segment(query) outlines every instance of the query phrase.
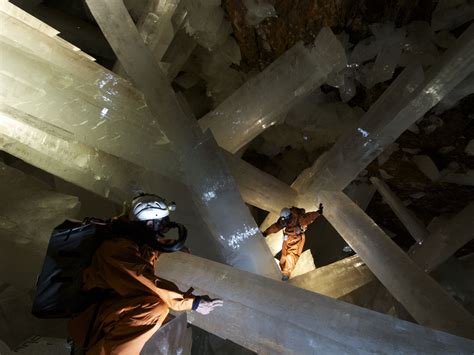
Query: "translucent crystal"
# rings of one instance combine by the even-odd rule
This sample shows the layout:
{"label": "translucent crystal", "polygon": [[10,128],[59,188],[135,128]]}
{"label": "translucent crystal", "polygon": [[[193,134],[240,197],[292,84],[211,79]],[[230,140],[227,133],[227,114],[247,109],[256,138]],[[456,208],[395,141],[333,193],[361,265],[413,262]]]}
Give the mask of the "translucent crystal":
{"label": "translucent crystal", "polygon": [[407,37],[403,41],[403,51],[400,60],[400,65],[405,66],[413,64],[420,64],[423,66],[430,66],[434,64],[438,58],[439,54],[435,44],[434,45],[435,36],[431,28],[427,22],[421,21],[415,21],[406,26]]}
{"label": "translucent crystal", "polygon": [[[216,263],[184,253],[160,256],[156,270],[159,276],[176,282],[183,290],[193,286],[198,294],[209,294],[224,300],[224,307],[215,310],[211,316],[202,316],[194,312],[188,314],[188,320],[193,324],[212,333],[246,347],[258,353],[296,353],[300,354],[327,353],[382,353],[386,352],[417,353],[469,352],[472,347],[472,341],[420,326],[314,293]],[[407,292],[417,292],[420,288],[416,287],[405,290]],[[404,278],[408,275],[404,274],[399,278]],[[410,269],[408,276],[412,274]]]}
{"label": "translucent crystal", "polygon": [[466,310],[453,299],[432,279],[409,258],[369,217],[342,192],[334,192],[324,191],[319,194],[320,200],[325,207],[324,216],[365,263],[373,273],[399,302],[406,308],[418,323],[465,337],[472,337],[472,329],[474,329],[474,319]]}
{"label": "translucent crystal", "polygon": [[15,234],[14,242],[19,244],[42,245],[47,245],[52,229],[69,217],[72,219],[79,210],[80,204],[76,197],[66,195],[51,191],[51,188],[37,180],[28,176],[23,173],[0,162],[0,192],[4,201],[8,201],[0,207],[0,227],[1,233],[4,238],[11,239]]}
{"label": "translucent crystal", "polygon": [[376,57],[379,52],[381,46],[380,42],[376,41],[374,35],[363,40],[358,42],[355,46],[348,61],[350,64],[354,63],[358,64],[362,64]]}
{"label": "translucent crystal", "polygon": [[441,177],[440,173],[438,169],[430,157],[425,155],[417,155],[412,157],[413,161],[421,172],[432,181],[437,181]]}
{"label": "translucent crystal", "polygon": [[112,47],[116,52],[120,61],[135,84],[143,93],[152,114],[160,119],[160,125],[172,143],[175,150],[186,173],[186,180],[198,210],[208,227],[215,241],[219,242],[222,254],[227,263],[242,269],[275,278],[279,277],[279,272],[254,220],[240,197],[234,180],[230,174],[214,140],[210,132],[202,133],[195,120],[182,107],[163,73],[156,64],[155,60],[139,36],[134,24],[126,14],[126,10],[121,3],[99,3],[87,0],[90,9]]}
{"label": "translucent crystal", "polygon": [[313,256],[312,255],[311,250],[308,249],[302,253],[294,269],[291,274],[291,279],[298,276],[306,274],[316,269],[314,262]]}
{"label": "translucent crystal", "polygon": [[[219,254],[209,239],[203,246],[202,239],[209,234],[202,221],[197,214],[188,189],[179,181],[170,179],[159,174],[109,154],[74,141],[72,136],[67,134],[53,126],[44,123],[16,110],[2,105],[0,109],[0,148],[8,153],[21,159],[28,163],[96,194],[104,197],[120,205],[125,201],[135,196],[140,192],[152,192],[177,203],[177,211],[173,213],[172,218],[186,225],[190,235],[202,235],[198,238],[189,238],[187,244],[195,253],[219,261]],[[48,240],[49,234],[43,237]]]}
{"label": "translucent crystal", "polygon": [[444,97],[457,85],[471,73],[474,67],[474,25],[471,25],[452,47],[446,51],[439,63],[433,66],[424,78],[421,68],[413,67],[405,69],[362,118],[358,126],[349,133],[340,138],[322,160],[318,161],[306,174],[308,180],[314,177],[310,187],[306,192],[309,204],[320,189],[341,190],[355,178],[359,172],[363,169],[375,158],[405,130],[413,124]]}
{"label": "translucent crystal", "polygon": [[191,350],[190,344],[186,343],[187,321],[186,313],[184,312],[179,314],[174,318],[167,322],[146,342],[144,347],[139,353],[143,355],[157,355],[180,354],[190,354]]}
{"label": "translucent crystal", "polygon": [[324,82],[328,74],[335,68],[343,68],[346,63],[344,50],[337,39],[328,28],[323,28],[315,41],[315,47],[310,49],[306,48],[300,42],[282,55],[262,72],[248,81],[213,111],[200,120],[200,126],[204,129],[210,128],[219,144],[233,154],[272,124],[277,116],[287,110],[298,97],[302,97],[313,90]]}
{"label": "translucent crystal", "polygon": [[384,201],[390,206],[392,210],[396,215],[414,239],[420,244],[428,237],[428,232],[426,228],[418,219],[408,208],[404,206],[402,202],[391,190],[385,182],[373,176],[370,180],[377,188],[377,189],[382,196]]}
{"label": "translucent crystal", "polygon": [[471,73],[439,102],[435,108],[435,113],[439,114],[455,106],[460,100],[469,95],[474,94],[474,73]]}
{"label": "translucent crystal", "polygon": [[243,0],[243,3],[247,10],[245,18],[246,23],[251,26],[256,26],[266,18],[271,17],[277,17],[276,11],[272,4],[265,0]]}
{"label": "translucent crystal", "polygon": [[392,24],[374,24],[369,26],[379,43],[379,50],[374,64],[371,70],[368,74],[367,80],[365,85],[370,88],[376,84],[382,82],[389,80],[392,78],[394,71],[400,60],[403,39],[405,36],[405,31],[401,29],[394,29]]}
{"label": "translucent crystal", "polygon": [[423,241],[423,244],[414,246],[409,252],[410,257],[426,272],[430,272],[445,261],[464,245],[472,239],[472,217],[474,214],[474,203],[471,202],[457,214],[448,219],[444,223],[440,223],[437,227],[433,229],[429,237]]}
{"label": "translucent crystal", "polygon": [[317,293],[334,298],[338,298],[348,294],[375,279],[373,275],[359,256],[352,256],[319,268],[309,273],[291,279],[289,284]]}
{"label": "translucent crystal", "polygon": [[[13,18],[2,18],[9,25],[1,26],[0,43],[2,54],[0,81],[0,94],[4,103],[23,111],[69,132],[73,131],[76,139],[104,151],[125,157],[129,160],[154,168],[170,176],[179,175],[179,169],[166,139],[149,112],[141,94],[132,87],[129,83],[103,68],[60,46],[52,38],[36,33]],[[145,139],[151,143],[144,152],[142,145]],[[22,38],[21,42],[12,43],[14,38]],[[157,159],[162,164],[156,165]],[[140,137],[134,141],[133,136]]]}
{"label": "translucent crystal", "polygon": [[240,193],[245,201],[249,204],[268,211],[279,213],[281,208],[292,205],[295,201],[296,197],[296,192],[287,185],[279,180],[269,175],[231,154],[225,151],[222,151],[232,175],[235,179]]}

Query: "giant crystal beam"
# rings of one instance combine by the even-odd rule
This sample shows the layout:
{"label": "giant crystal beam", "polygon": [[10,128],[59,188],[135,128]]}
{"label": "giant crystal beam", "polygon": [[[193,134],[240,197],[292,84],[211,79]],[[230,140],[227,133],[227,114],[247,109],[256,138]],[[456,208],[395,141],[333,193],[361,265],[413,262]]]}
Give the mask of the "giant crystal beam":
{"label": "giant crystal beam", "polygon": [[316,269],[307,273],[293,278],[289,280],[290,284],[317,293],[334,298],[338,298],[348,294],[374,280],[374,276],[359,256],[355,255]]}
{"label": "giant crystal beam", "polygon": [[472,341],[427,328],[355,306],[321,295],[278,282],[184,253],[160,256],[156,269],[158,275],[175,282],[184,289],[194,286],[197,294],[207,294],[224,300],[224,306],[205,316],[201,316],[195,312],[188,314],[188,320],[195,325],[221,337],[229,339],[258,353],[335,354],[376,353],[442,354],[452,352],[462,354],[470,354],[474,345]]}
{"label": "giant crystal beam", "polygon": [[[87,144],[151,169],[174,179],[184,179],[176,164],[175,153],[170,149],[167,138],[161,134],[153,135],[144,133],[135,128],[150,132],[158,126],[143,99],[142,95],[121,78],[65,47],[54,38],[48,38],[25,25],[32,22],[30,15],[23,22],[9,17],[8,26],[0,26],[1,40],[11,45],[17,38],[29,38],[28,47],[10,48],[2,47],[2,53],[0,81],[0,92],[3,102],[56,126],[60,127],[71,134],[74,138]],[[254,168],[242,161],[237,161],[226,154],[232,173],[236,174],[239,189],[247,202],[263,209],[278,205],[292,193],[288,187],[284,188],[280,182],[269,174],[256,172]],[[132,150],[140,154],[139,158],[122,145],[113,143],[122,136],[133,141]],[[106,123],[114,125],[116,121],[119,126],[115,131],[103,125]],[[251,190],[256,183],[266,189]],[[153,159],[159,159],[162,164],[156,165]],[[41,28],[40,23],[34,22],[35,27]],[[144,145],[148,146],[147,151],[140,148]],[[51,33],[47,32],[47,37],[55,37]],[[112,142],[106,141],[106,137],[112,138]]]}
{"label": "giant crystal beam", "polygon": [[246,203],[274,213],[279,213],[282,207],[294,205],[297,195],[296,191],[286,184],[255,167],[234,155],[222,149],[222,153],[225,158],[230,170],[238,185],[239,190]]}
{"label": "giant crystal beam", "polygon": [[453,299],[391,240],[363,211],[342,192],[321,191],[319,195],[320,199],[325,206],[325,217],[367,265],[371,271],[420,324],[438,329],[469,338],[474,338],[474,317]]}
{"label": "giant crystal beam", "polygon": [[178,207],[177,211],[173,213],[173,219],[185,224],[191,236],[188,241],[188,246],[198,255],[219,261],[223,260],[210,240],[206,241],[193,237],[197,235],[207,235],[203,222],[196,213],[194,205],[187,187],[178,181],[170,179],[159,174],[78,142],[75,142],[71,134],[0,103],[0,149],[23,160],[28,163],[98,195],[108,199],[120,205],[134,196],[141,191],[151,192],[175,201]]}
{"label": "giant crystal beam", "polygon": [[304,200],[308,203],[321,190],[342,190],[375,158],[404,131],[436,104],[458,84],[474,70],[474,25],[471,25],[445,53],[438,63],[431,68],[424,79],[421,67],[409,67],[403,71],[363,117],[359,125],[338,140],[317,167],[313,166],[310,176],[312,180]]}
{"label": "giant crystal beam", "polygon": [[418,244],[422,244],[424,240],[428,237],[428,232],[424,225],[418,220],[414,213],[410,211],[394,193],[390,189],[386,183],[376,177],[371,177],[370,181],[374,184],[386,203],[390,206],[393,211]]}
{"label": "giant crystal beam", "polygon": [[285,113],[297,99],[309,93],[315,88],[324,83],[328,74],[334,70],[339,72],[346,64],[346,59],[343,47],[329,28],[323,28],[318,35],[312,48],[305,48],[301,41],[283,54],[263,71],[245,83],[214,110],[199,120],[202,129],[211,129],[219,145],[230,152],[235,153],[242,147],[266,129],[275,123],[280,114]]}
{"label": "giant crystal beam", "polygon": [[426,272],[430,272],[454,254],[461,247],[474,238],[473,222],[474,210],[474,204],[472,201],[460,212],[434,230],[429,237],[424,240],[423,244],[414,246],[409,252],[410,257]]}
{"label": "giant crystal beam", "polygon": [[234,266],[270,277],[277,278],[279,274],[276,266],[259,230],[237,191],[234,180],[228,171],[224,161],[217,149],[217,145],[210,134],[203,135],[196,123],[185,113],[166,78],[141,38],[122,1],[112,0],[104,3],[86,1],[89,7],[124,68],[135,84],[143,93],[152,114],[159,119],[161,127],[177,152],[187,176],[187,181],[201,212],[214,237],[220,243],[226,262]]}
{"label": "giant crystal beam", "polygon": [[[141,94],[126,81],[93,62],[64,47],[54,38],[37,31],[0,11],[0,50],[2,54],[0,80],[0,95],[4,103],[73,133],[76,139],[111,154],[123,157],[128,160],[158,171],[168,176],[179,175],[178,167],[174,154],[169,147],[168,140],[158,128],[156,119],[151,118]],[[147,149],[142,149],[144,142],[148,142]]]}

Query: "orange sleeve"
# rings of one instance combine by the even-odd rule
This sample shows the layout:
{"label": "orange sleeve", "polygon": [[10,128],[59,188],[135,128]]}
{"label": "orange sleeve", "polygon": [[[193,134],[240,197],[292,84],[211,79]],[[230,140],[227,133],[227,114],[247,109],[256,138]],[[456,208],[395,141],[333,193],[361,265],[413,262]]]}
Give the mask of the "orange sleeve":
{"label": "orange sleeve", "polygon": [[126,239],[106,240],[97,251],[96,256],[97,265],[101,275],[107,285],[119,294],[125,297],[138,294],[155,294],[161,299],[173,310],[178,311],[191,310],[195,297],[190,295],[186,295],[179,290],[177,286],[170,282],[159,278],[154,273],[154,268],[152,264],[143,258],[137,245],[131,241]]}
{"label": "orange sleeve", "polygon": [[302,226],[307,226],[314,222],[320,215],[318,212],[308,212],[299,217],[299,224]]}
{"label": "orange sleeve", "polygon": [[264,236],[275,233],[279,231],[285,227],[278,222],[280,221],[277,221],[266,229],[263,233]]}

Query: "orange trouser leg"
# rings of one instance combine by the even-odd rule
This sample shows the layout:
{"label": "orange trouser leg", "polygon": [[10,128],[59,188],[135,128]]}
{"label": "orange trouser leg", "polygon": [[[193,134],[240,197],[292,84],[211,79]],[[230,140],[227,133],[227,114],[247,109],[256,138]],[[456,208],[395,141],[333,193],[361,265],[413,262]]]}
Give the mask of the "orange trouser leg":
{"label": "orange trouser leg", "polygon": [[280,266],[283,274],[289,277],[294,269],[301,254],[304,246],[305,240],[305,236],[303,235],[298,237],[288,237],[288,240],[284,241],[282,248],[282,255],[280,261]]}
{"label": "orange trouser leg", "polygon": [[[104,301],[97,316],[92,329],[91,345],[85,354],[89,355],[138,355],[145,344],[161,326],[169,311],[168,307],[162,300],[155,296],[140,296],[142,297],[124,298],[118,297]],[[78,320],[73,320],[70,324],[70,330],[74,328],[80,328],[82,334],[86,334],[89,323],[85,321],[86,317],[81,320],[79,315]],[[89,316],[92,311],[88,310]]]}

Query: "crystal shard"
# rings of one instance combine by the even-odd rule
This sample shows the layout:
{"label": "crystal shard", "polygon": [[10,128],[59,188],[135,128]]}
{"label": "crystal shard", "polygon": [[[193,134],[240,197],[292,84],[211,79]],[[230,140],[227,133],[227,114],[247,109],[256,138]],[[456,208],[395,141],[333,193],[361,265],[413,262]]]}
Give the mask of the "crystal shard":
{"label": "crystal shard", "polygon": [[213,111],[200,120],[200,125],[203,130],[210,128],[220,146],[233,154],[267,128],[274,124],[277,117],[291,106],[296,99],[304,96],[323,83],[330,72],[335,69],[342,69],[346,64],[344,49],[329,28],[323,28],[315,41],[313,48],[308,49],[300,42],[282,55],[262,72],[245,83]]}
{"label": "crystal shard", "polygon": [[199,211],[215,240],[219,243],[226,262],[237,267],[274,278],[278,278],[278,270],[259,230],[239,194],[234,180],[228,171],[226,165],[210,132],[204,136],[195,121],[181,106],[166,78],[137,32],[134,24],[126,12],[120,0],[103,3],[93,1],[87,1],[88,5],[123,66],[138,88],[143,92],[151,112],[160,119],[160,125],[170,140],[186,173],[187,182]]}
{"label": "crystal shard", "polygon": [[184,253],[160,256],[156,270],[159,276],[174,281],[184,289],[194,286],[197,293],[213,295],[224,300],[224,306],[213,312],[211,316],[201,316],[195,312],[188,314],[188,320],[194,325],[237,343],[259,353],[296,353],[300,354],[327,353],[381,353],[388,352],[411,353],[421,353],[425,352],[441,354],[445,352],[454,351],[468,354],[472,347],[472,341],[390,317],[317,294],[256,275],[248,273]]}

